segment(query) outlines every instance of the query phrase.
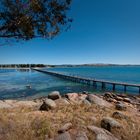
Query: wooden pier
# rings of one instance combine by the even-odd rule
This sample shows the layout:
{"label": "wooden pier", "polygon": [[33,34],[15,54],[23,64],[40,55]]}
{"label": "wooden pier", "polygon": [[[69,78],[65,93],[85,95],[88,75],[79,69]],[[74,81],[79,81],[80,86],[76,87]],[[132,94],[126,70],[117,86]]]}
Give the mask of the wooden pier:
{"label": "wooden pier", "polygon": [[72,82],[83,83],[89,85],[91,85],[95,88],[97,88],[97,83],[101,83],[101,87],[103,91],[104,90],[106,89],[106,85],[108,84],[112,85],[112,90],[115,91],[116,91],[116,87],[117,85],[125,87],[124,88],[124,92],[128,91],[127,90],[127,87],[133,87],[138,88],[138,92],[140,93],[140,84],[133,84],[118,82],[113,82],[104,80],[100,80],[91,78],[80,77],[78,76],[68,75],[56,72],[48,71],[46,70],[34,69],[32,69],[37,71],[40,72],[45,73],[51,75],[64,79],[74,81]]}

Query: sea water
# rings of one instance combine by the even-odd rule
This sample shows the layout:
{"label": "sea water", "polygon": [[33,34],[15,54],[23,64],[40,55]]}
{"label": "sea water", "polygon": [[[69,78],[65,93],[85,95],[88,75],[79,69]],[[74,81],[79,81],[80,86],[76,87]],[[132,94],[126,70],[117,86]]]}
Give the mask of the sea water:
{"label": "sea water", "polygon": [[[80,92],[85,91],[97,93],[99,94],[106,91],[101,91],[101,85],[99,84],[97,89],[94,89],[93,86],[89,86],[84,84],[76,83],[58,78],[57,77],[42,73],[35,71],[22,71],[14,69],[0,69],[0,99],[25,99],[36,98],[44,96],[47,96],[47,94],[53,91],[58,91],[62,94],[70,92]],[[91,67],[75,67],[61,68],[63,67],[57,68],[48,68],[50,69],[45,68],[44,70],[46,70],[58,72],[71,75],[77,75],[77,76],[93,78],[98,79],[112,81],[130,83],[136,84],[140,84],[140,66],[100,66],[102,67],[97,66]],[[138,89],[129,87],[128,89],[127,87],[127,92],[131,94],[138,94]],[[115,91],[122,93],[123,91],[123,86],[117,86]],[[106,90],[107,91],[111,91],[112,89],[111,85],[107,85]]]}

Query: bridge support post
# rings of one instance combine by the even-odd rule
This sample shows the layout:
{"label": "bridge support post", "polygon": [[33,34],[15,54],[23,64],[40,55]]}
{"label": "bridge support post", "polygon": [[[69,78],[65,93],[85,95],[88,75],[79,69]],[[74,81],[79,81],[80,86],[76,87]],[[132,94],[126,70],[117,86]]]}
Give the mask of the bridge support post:
{"label": "bridge support post", "polygon": [[97,85],[96,81],[93,81],[93,86],[96,90],[97,87]]}
{"label": "bridge support post", "polygon": [[124,85],[124,92],[126,92],[126,85]]}
{"label": "bridge support post", "polygon": [[117,85],[113,84],[113,91],[115,91],[116,86]]}
{"label": "bridge support post", "polygon": [[87,85],[90,85],[90,80],[87,80]]}
{"label": "bridge support post", "polygon": [[102,82],[102,90],[105,90],[106,86],[104,82]]}

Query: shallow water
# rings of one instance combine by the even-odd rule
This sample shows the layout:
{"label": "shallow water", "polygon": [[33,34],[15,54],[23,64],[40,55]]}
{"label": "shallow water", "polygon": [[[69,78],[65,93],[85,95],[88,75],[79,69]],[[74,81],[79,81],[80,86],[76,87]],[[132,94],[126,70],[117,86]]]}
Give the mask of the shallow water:
{"label": "shallow water", "polygon": [[[74,83],[70,81],[63,80],[59,78],[49,75],[34,71],[18,71],[14,69],[1,69],[0,72],[0,99],[13,99],[22,98],[26,99],[33,98],[37,98],[42,96],[46,96],[49,92],[57,90],[58,92],[59,90],[61,94],[71,92],[77,92],[86,91],[100,93],[100,86],[99,84],[98,89],[95,90],[92,86],[85,85],[77,83]],[[50,71],[54,71],[61,72],[66,74],[79,75],[85,77],[92,77],[98,79],[102,79],[112,81],[117,81],[140,84],[140,67],[136,66],[137,67],[87,67],[67,68],[49,68]],[[138,89],[136,88],[128,88],[128,92],[132,94],[138,94]],[[123,87],[119,86],[117,88],[118,93],[119,92],[123,92]],[[111,90],[113,88],[109,85],[108,84],[107,89],[107,90]],[[30,85],[31,89],[28,87],[26,87]]]}

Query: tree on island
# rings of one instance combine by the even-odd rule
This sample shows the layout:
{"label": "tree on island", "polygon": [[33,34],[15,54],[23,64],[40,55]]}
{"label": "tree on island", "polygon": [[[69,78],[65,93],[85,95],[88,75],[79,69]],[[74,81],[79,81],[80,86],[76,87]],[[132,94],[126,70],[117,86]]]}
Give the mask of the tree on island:
{"label": "tree on island", "polygon": [[29,40],[37,37],[41,37],[45,38],[50,39],[59,34],[62,30],[67,30],[70,26],[71,21],[73,20],[67,17],[67,12],[70,8],[71,0],[1,0],[0,3],[1,6],[0,11],[0,38],[12,39],[21,40]]}

